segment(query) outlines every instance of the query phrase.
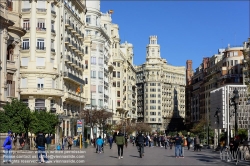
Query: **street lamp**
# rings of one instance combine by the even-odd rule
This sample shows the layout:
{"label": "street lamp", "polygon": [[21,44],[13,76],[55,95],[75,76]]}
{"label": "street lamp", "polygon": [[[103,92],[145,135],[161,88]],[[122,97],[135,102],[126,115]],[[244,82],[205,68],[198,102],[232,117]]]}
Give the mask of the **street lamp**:
{"label": "street lamp", "polygon": [[234,114],[235,112],[235,136],[239,135],[238,134],[238,125],[237,120],[238,122],[237,111],[237,106],[239,102],[239,97],[238,90],[235,88],[233,92],[234,96],[231,98],[231,102],[230,105],[233,105],[235,110]]}
{"label": "street lamp", "polygon": [[218,106],[214,116],[216,119],[215,124],[217,124],[218,130],[218,144],[217,148],[221,147],[220,146],[220,134],[219,130],[220,116],[220,109]]}
{"label": "street lamp", "polygon": [[126,124],[125,120],[123,124],[124,135],[125,137],[125,130]]}

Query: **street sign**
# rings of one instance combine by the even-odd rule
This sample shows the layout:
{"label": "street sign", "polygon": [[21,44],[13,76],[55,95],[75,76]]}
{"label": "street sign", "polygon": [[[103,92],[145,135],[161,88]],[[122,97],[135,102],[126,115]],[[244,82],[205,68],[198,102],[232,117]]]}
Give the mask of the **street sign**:
{"label": "street sign", "polygon": [[77,127],[77,132],[80,133],[82,132],[82,127]]}
{"label": "street sign", "polygon": [[82,132],[82,120],[77,120],[77,132],[80,133]]}

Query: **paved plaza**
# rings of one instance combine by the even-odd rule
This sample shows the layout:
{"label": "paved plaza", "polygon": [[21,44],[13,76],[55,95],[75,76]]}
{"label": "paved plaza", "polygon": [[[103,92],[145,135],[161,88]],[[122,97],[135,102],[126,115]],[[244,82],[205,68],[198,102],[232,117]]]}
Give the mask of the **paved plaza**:
{"label": "paved plaza", "polygon": [[[108,146],[105,146],[104,153],[99,154],[95,153],[95,149],[92,145],[86,149],[79,150],[79,148],[75,147],[70,151],[69,150],[61,151],[54,151],[54,150],[49,153],[51,163],[45,164],[48,165],[109,165],[235,165],[235,163],[227,163],[220,160],[218,152],[214,152],[211,150],[204,149],[200,152],[196,152],[185,150],[185,158],[175,158],[174,153],[174,149],[170,150],[169,148],[167,149],[156,147],[151,148],[147,147],[145,149],[145,155],[143,158],[139,158],[139,154],[137,151],[136,147],[129,144],[127,148],[124,149],[124,159],[118,159],[117,149],[116,144],[113,144],[113,148],[110,150]],[[36,151],[20,151],[14,152],[14,157],[13,160],[17,161],[11,165],[22,165],[31,166],[42,165],[38,163],[36,163],[37,157]],[[244,163],[240,163],[237,165],[249,166],[249,162],[245,162]],[[2,159],[2,152],[1,155],[1,166],[3,162]]]}

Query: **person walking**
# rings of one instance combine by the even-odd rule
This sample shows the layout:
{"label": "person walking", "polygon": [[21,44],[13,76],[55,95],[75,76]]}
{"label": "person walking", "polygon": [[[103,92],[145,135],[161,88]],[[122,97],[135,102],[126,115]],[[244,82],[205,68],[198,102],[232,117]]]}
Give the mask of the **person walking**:
{"label": "person walking", "polygon": [[125,134],[125,135],[125,146],[127,149],[128,141],[127,142],[128,138],[127,134]]}
{"label": "person walking", "polygon": [[6,163],[12,163],[12,138],[11,140],[12,136],[12,133],[9,129],[8,134],[8,136],[6,137],[4,142],[2,146],[4,150],[3,162]]}
{"label": "person walking", "polygon": [[125,142],[125,138],[121,132],[120,130],[117,136],[115,136],[115,141],[117,145],[118,151],[118,159],[122,159],[123,157],[123,149]]}
{"label": "person walking", "polygon": [[46,142],[47,150],[50,150],[51,141],[51,137],[48,135],[46,138]]}
{"label": "person walking", "polygon": [[196,151],[200,150],[201,152],[200,145],[200,140],[197,134],[196,137],[194,139],[194,151]]}
{"label": "person walking", "polygon": [[187,145],[188,151],[190,149],[190,145],[192,141],[190,137],[190,135],[188,135],[186,139],[187,143]]}
{"label": "person walking", "polygon": [[102,148],[103,144],[104,143],[102,138],[101,137],[100,135],[97,140],[96,138],[97,152],[97,153],[101,153],[102,152]]}
{"label": "person walking", "polygon": [[73,140],[72,137],[69,137],[68,140],[68,150],[71,150],[73,144]]}
{"label": "person walking", "polygon": [[109,146],[110,144],[110,149],[112,149],[113,139],[113,137],[111,135],[108,140]]}
{"label": "person walking", "polygon": [[39,133],[36,139],[36,143],[38,151],[38,162],[40,163],[44,162],[41,160],[41,156],[43,158],[45,163],[48,163],[48,160],[45,150],[46,139],[43,133],[44,132],[39,132]]}
{"label": "person walking", "polygon": [[181,157],[182,158],[184,157],[180,155],[182,155],[181,152],[182,145],[183,141],[181,137],[180,137],[178,133],[177,135],[174,140],[175,140],[175,157],[177,158]]}

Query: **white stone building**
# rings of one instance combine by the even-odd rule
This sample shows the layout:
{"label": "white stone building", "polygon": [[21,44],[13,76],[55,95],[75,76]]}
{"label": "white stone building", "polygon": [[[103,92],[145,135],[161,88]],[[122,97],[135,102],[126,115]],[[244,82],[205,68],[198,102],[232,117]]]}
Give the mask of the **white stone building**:
{"label": "white stone building", "polygon": [[138,92],[137,97],[137,111],[138,121],[147,123],[151,126],[153,130],[164,131],[166,130],[173,131],[182,129],[184,127],[185,107],[185,86],[186,82],[185,75],[185,66],[173,66],[167,63],[167,61],[160,56],[160,46],[157,42],[157,36],[150,36],[149,41],[147,48],[146,62],[140,66],[136,66],[136,70],[137,92]]}

